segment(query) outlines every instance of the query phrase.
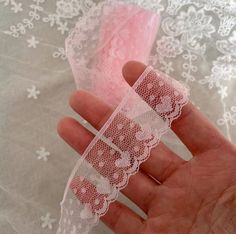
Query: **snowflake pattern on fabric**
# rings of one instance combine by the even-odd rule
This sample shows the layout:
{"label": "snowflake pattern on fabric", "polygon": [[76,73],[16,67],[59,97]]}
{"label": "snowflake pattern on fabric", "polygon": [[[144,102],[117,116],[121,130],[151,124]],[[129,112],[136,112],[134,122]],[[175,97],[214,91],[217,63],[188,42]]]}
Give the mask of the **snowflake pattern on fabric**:
{"label": "snowflake pattern on fabric", "polygon": [[28,47],[31,48],[37,48],[37,46],[39,43],[38,39],[37,41],[36,39],[33,35],[31,38],[27,40],[28,44]]}
{"label": "snowflake pattern on fabric", "polygon": [[37,159],[41,160],[41,159],[45,161],[48,161],[48,157],[50,154],[50,152],[46,151],[46,148],[44,147],[40,147],[40,149],[36,151],[37,156],[38,155]]}
{"label": "snowflake pattern on fabric", "polygon": [[56,219],[52,218],[51,219],[51,215],[48,211],[45,216],[41,216],[40,219],[42,222],[41,224],[42,228],[45,228],[43,229],[47,228],[51,230],[52,228],[53,230],[53,223],[57,222],[56,221]]}
{"label": "snowflake pattern on fabric", "polygon": [[28,95],[27,96],[30,100],[30,98],[37,99],[38,99],[38,97],[40,94],[40,92],[35,85],[31,85],[33,86],[31,88],[27,88]]}
{"label": "snowflake pattern on fabric", "polygon": [[14,0],[0,0],[0,3],[3,3],[5,7],[6,6],[10,6],[10,8],[15,14],[19,12],[23,11],[22,4],[21,2],[17,2]]}

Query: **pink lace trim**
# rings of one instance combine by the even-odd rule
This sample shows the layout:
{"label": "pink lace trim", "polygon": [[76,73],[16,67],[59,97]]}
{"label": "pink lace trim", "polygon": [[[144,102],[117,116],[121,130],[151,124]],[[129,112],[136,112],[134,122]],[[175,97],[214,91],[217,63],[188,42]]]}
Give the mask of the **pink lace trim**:
{"label": "pink lace trim", "polygon": [[159,27],[160,17],[153,12],[134,5],[118,1],[107,1],[99,3],[96,8],[92,9],[82,22],[78,22],[66,40],[66,47],[67,55],[74,77],[77,88],[88,90],[109,104],[116,107],[120,102],[126,93],[129,87],[123,78],[121,72],[123,65],[130,60],[136,60],[147,64],[152,47]]}
{"label": "pink lace trim", "polygon": [[151,149],[158,144],[162,135],[167,132],[170,127],[173,120],[179,117],[183,106],[188,102],[188,90],[177,82],[158,71],[154,71],[151,67],[148,67],[139,78],[110,117],[103,127],[98,133],[85,151],[81,158],[76,165],[69,179],[61,205],[62,213],[58,231],[57,233],[88,233],[97,223],[100,217],[107,212],[110,203],[116,200],[120,190],[127,186],[130,176],[138,172],[140,164],[148,159]]}

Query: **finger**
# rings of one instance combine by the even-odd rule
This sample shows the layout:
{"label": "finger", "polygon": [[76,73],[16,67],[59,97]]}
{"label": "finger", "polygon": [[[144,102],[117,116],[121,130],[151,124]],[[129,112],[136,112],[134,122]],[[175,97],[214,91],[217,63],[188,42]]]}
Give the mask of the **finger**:
{"label": "finger", "polygon": [[64,118],[60,120],[57,126],[57,131],[61,138],[66,141],[67,145],[68,144],[80,154],[82,154],[85,150],[89,143],[93,137],[93,135],[89,132],[81,125],[74,119],[70,117],[64,117]]}
{"label": "finger", "polygon": [[[121,183],[121,179],[123,178],[125,169],[119,168],[114,165],[114,158],[117,155],[115,154],[111,156],[109,153],[112,148],[102,141],[98,141],[97,146],[93,147],[97,149],[101,149],[105,152],[99,158],[100,161],[97,161],[95,157],[96,153],[92,151],[86,155],[86,160],[105,178],[109,179],[110,184],[114,186]],[[130,178],[130,183],[121,191],[135,203],[145,212],[147,212],[149,202],[153,196],[152,196],[156,183],[151,178],[144,174],[139,172]],[[67,117],[60,121],[58,128],[59,135],[71,146],[79,153],[82,154],[94,137],[94,135],[85,128],[79,123],[75,120]],[[102,169],[99,162],[103,162]],[[126,181],[124,181],[124,185],[126,185]]]}
{"label": "finger", "polygon": [[[138,206],[147,214],[150,208],[153,203],[152,202],[155,196],[156,187],[159,186],[157,183],[140,170],[138,173],[133,176],[130,177],[128,185],[122,191],[123,195],[124,194],[131,200],[136,204],[140,204]],[[142,191],[145,190],[145,192]]]}
{"label": "finger", "polygon": [[[77,91],[71,96],[70,100],[70,104],[73,109],[84,118],[93,126],[98,130],[102,127],[109,117],[113,111],[111,107],[91,94],[84,91]],[[160,182],[164,182],[165,179],[176,170],[179,166],[185,162],[185,161],[178,156],[166,146],[161,141],[158,146],[152,149],[151,154],[148,160],[141,164],[141,169],[143,170]],[[133,140],[136,128],[132,129],[126,129],[130,134],[130,139],[126,139],[129,143]],[[123,123],[124,127],[128,126],[130,122],[126,119],[123,119]]]}
{"label": "finger", "polygon": [[105,215],[101,217],[101,220],[116,233],[119,234],[128,233],[126,234],[141,233],[142,227],[144,220],[130,209],[121,203],[117,201],[113,202],[115,203],[111,203],[109,209]]}
{"label": "finger", "polygon": [[[202,153],[208,150],[220,147],[222,144],[227,143],[225,139],[220,133],[207,119],[204,115],[200,112],[190,102],[183,107],[182,111],[181,116],[172,123],[172,129],[176,134],[192,153],[194,155]],[[131,61],[126,64],[123,68],[123,75],[128,83],[132,86],[145,69],[146,65],[135,61]],[[158,93],[161,91],[157,88],[152,92]]]}
{"label": "finger", "polygon": [[[87,92],[83,91],[78,91],[74,93],[70,99],[70,104],[73,109],[84,118],[98,130],[103,126],[113,112],[113,109],[103,102],[94,96]],[[123,151],[127,151],[127,145],[130,149],[135,146],[135,140],[133,136],[136,132],[140,130],[140,126],[136,125],[130,120],[122,114],[119,113],[114,116],[107,129],[103,134],[105,137],[110,138],[117,147]],[[114,133],[110,135],[109,129]],[[92,118],[86,118],[90,116]],[[112,131],[113,128],[116,131]]]}
{"label": "finger", "polygon": [[[117,201],[113,202],[115,203],[111,203],[107,212],[104,216],[101,216],[101,220],[116,233],[138,233],[138,229],[140,231],[142,224],[144,220],[134,212],[123,204]],[[96,187],[89,181],[85,179],[80,177],[76,177],[71,181],[70,187],[76,196],[84,206],[84,207],[80,214],[84,219],[86,215],[95,214],[99,214],[99,212],[105,205],[106,207],[105,199],[107,195],[101,194],[97,192]]]}

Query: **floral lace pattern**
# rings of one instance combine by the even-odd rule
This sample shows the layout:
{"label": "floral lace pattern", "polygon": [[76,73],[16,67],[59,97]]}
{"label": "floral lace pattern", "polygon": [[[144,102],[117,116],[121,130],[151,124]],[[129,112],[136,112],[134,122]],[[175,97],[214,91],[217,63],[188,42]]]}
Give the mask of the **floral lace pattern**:
{"label": "floral lace pattern", "polygon": [[[225,101],[228,96],[228,92],[225,81],[231,82],[235,77],[235,27],[236,23],[234,10],[236,6],[235,1],[212,1],[200,0],[202,1],[188,0],[168,1],[168,3],[161,1],[155,3],[139,0],[141,1],[128,1],[131,3],[135,3],[161,14],[161,30],[159,30],[156,41],[156,46],[154,46],[149,57],[149,62],[153,67],[157,67],[167,74],[175,73],[177,79],[182,80],[191,87],[206,85],[209,89],[216,88],[219,95],[218,98]],[[91,15],[87,14],[84,21],[79,22],[78,26],[72,31],[71,38],[81,35],[77,40],[78,50],[80,50],[80,55],[77,59],[83,67],[86,63],[91,62],[89,59],[90,54],[89,49],[84,53],[84,48],[89,48],[84,44],[90,44],[96,46],[97,36],[89,37],[89,30],[96,32],[99,22],[101,12],[104,2],[102,2],[97,7],[90,11]],[[118,58],[122,55],[120,51],[111,51],[109,56]],[[207,56],[211,54],[218,54],[217,59],[210,62],[210,58]],[[78,70],[82,71],[80,77],[90,77],[83,68]],[[80,87],[88,89],[88,82],[86,85],[76,84]],[[90,26],[86,30],[83,30],[85,23]],[[118,45],[117,42],[113,42],[112,48]],[[207,64],[204,63],[204,59],[208,60]],[[178,58],[178,63],[173,61]],[[227,136],[231,138],[228,131]],[[90,19],[97,19],[96,22]],[[209,45],[213,43],[215,47]],[[71,41],[67,44],[73,44]],[[164,14],[161,13],[165,9]],[[93,44],[90,40],[94,40]]]}
{"label": "floral lace pattern", "polygon": [[[80,227],[73,227],[81,233],[87,233],[93,225],[97,223],[100,216],[105,214],[111,201],[115,200],[120,189],[127,184],[129,176],[136,172],[141,162],[147,158],[151,148],[159,142],[160,137],[170,126],[172,116],[180,113],[180,109],[173,107],[173,96],[175,101],[181,92],[174,90],[171,95],[165,95],[165,81],[156,79],[161,93],[149,93],[155,85],[151,81],[144,86],[141,81],[141,95],[139,91],[139,86],[133,88],[165,122],[159,122],[154,130],[146,122],[132,123],[133,117],[143,113],[149,108],[145,107],[137,110],[131,108],[138,100],[133,97],[125,98],[127,103],[121,103],[115,112],[105,125],[106,130],[101,130],[93,143],[88,148],[82,157],[89,164],[86,175],[78,173],[78,168],[74,169],[69,182],[62,205],[62,214],[59,232],[67,232],[71,229],[67,222],[75,224],[74,217],[79,217]],[[218,28],[213,24],[217,10],[221,8],[220,2],[214,6],[200,2],[189,2],[186,8],[187,1],[169,1],[166,11],[170,14],[162,19],[161,28],[163,35],[159,33],[150,55],[150,63],[155,67],[161,66],[166,74],[178,71],[177,67],[173,68],[173,59],[180,58],[182,67],[180,76],[187,84],[196,83],[198,86],[208,84],[210,89],[215,85],[221,100],[227,98],[227,89],[219,81],[231,80],[234,76],[234,65],[232,61],[232,55],[218,57],[217,61],[212,61],[212,71],[211,76],[206,76],[202,79],[195,76],[211,69],[201,64],[201,59],[211,53],[212,48],[208,46],[215,34],[222,36],[228,35],[228,31],[224,28],[227,23],[222,21]],[[124,53],[127,44],[126,39],[135,41],[128,32],[135,27],[128,28],[129,21],[139,22],[136,17],[139,11],[131,6],[123,9],[121,14],[116,14],[116,9],[123,8],[122,3],[113,4],[108,1],[100,4],[89,12],[82,22],[78,23],[66,41],[68,57],[76,80],[80,87],[96,93],[95,82],[107,85],[106,89],[98,89],[103,91],[97,95],[102,98],[111,91],[113,96],[117,93],[108,84],[110,77],[117,77],[109,73],[109,79],[106,81],[104,70],[111,71],[116,67],[120,69],[119,64],[108,66],[114,62],[121,61],[128,55]],[[225,54],[225,48],[234,44],[234,33],[229,39],[229,43],[224,40],[216,42],[216,52]],[[71,217],[67,215],[67,204],[70,199],[74,201],[77,196],[79,203],[76,215]],[[228,113],[217,122],[221,125],[231,123],[233,119],[232,115]],[[115,150],[101,141],[100,136],[108,138],[111,144],[115,144],[119,150]],[[99,54],[106,50],[106,45],[109,45],[108,53],[102,59]],[[143,51],[136,46],[130,51],[135,51],[137,55]],[[125,136],[126,132],[133,132],[131,140]],[[107,160],[111,157],[111,162],[101,160],[105,155]],[[105,18],[113,27],[109,27],[104,21]],[[128,140],[133,149],[125,145]],[[127,128],[130,124],[134,125],[132,129]],[[103,61],[109,62],[103,67]],[[76,211],[70,205],[70,210]],[[128,12],[125,18],[124,11]],[[215,15],[209,14],[211,10]],[[88,173],[94,169],[96,172]],[[183,10],[181,4],[186,7]],[[225,77],[219,78],[219,74]],[[122,119],[125,123],[118,121]],[[114,79],[113,84],[117,85]],[[135,34],[138,38],[139,33]],[[158,94],[158,103],[156,103],[157,98]],[[106,33],[110,35],[105,37]],[[118,131],[114,131],[115,127]]]}
{"label": "floral lace pattern", "polygon": [[[55,124],[61,116],[70,114],[61,100],[66,100],[71,90],[67,86],[68,82],[74,83],[67,60],[67,54],[64,46],[66,38],[71,30],[73,35],[75,24],[81,25],[81,31],[77,31],[74,35],[81,35],[77,40],[84,42],[77,48],[81,53],[78,59],[82,68],[81,76],[92,77],[91,68],[95,68],[96,63],[89,64],[91,52],[95,52],[100,36],[98,28],[101,24],[100,18],[102,6],[108,1],[102,0],[60,0],[50,1],[42,0],[0,0],[0,16],[1,20],[0,31],[1,50],[0,54],[1,100],[0,142],[3,152],[0,157],[1,181],[0,185],[4,188],[1,193],[15,194],[14,201],[6,202],[6,197],[0,195],[0,202],[8,204],[1,227],[2,232],[42,233],[42,231],[55,232],[57,224],[53,222],[51,226],[47,222],[52,218],[59,219],[59,205],[66,181],[74,162],[68,155],[74,154],[56,137]],[[122,2],[137,5],[161,16],[160,26],[159,30],[153,26],[153,35],[158,31],[147,63],[185,84],[191,89],[191,100],[230,140],[235,141],[236,137],[235,83],[236,63],[236,0],[126,0]],[[110,61],[121,59],[126,56],[120,46],[123,40],[129,41],[129,30],[122,31],[126,26],[126,21],[112,21],[113,26],[120,38],[109,43],[110,48],[109,53],[104,53]],[[152,127],[141,124],[143,130],[138,132],[134,135],[141,141],[152,136]],[[129,155],[127,151],[115,164],[119,166],[130,166]],[[168,97],[163,97],[156,110],[164,106],[171,110]],[[22,183],[14,184],[14,179],[9,183],[9,172],[13,171]],[[68,207],[78,204],[73,200],[64,205]],[[75,234],[80,229],[79,224],[70,231]],[[48,212],[52,215],[44,221],[39,217],[46,217]],[[105,162],[98,162],[101,168],[105,166]],[[155,96],[149,95],[149,101],[154,100]],[[30,182],[32,186],[25,185],[22,181]],[[114,90],[121,83],[117,80]],[[40,195],[33,193],[40,188]],[[157,115],[152,115],[149,119],[154,120]],[[85,120],[81,120],[84,125],[89,126]],[[139,147],[134,146],[134,151],[138,152]],[[33,225],[22,226],[26,222]],[[114,178],[118,178],[118,174],[114,173]],[[52,202],[50,194],[54,194]],[[92,210],[87,206],[87,212]],[[16,198],[23,198],[19,202]],[[83,69],[89,66],[89,70]],[[136,110],[137,114],[142,110]],[[117,128],[123,128],[120,124]],[[14,133],[10,130],[14,127]],[[82,215],[86,216],[86,210]],[[96,234],[100,233],[96,228]],[[151,29],[145,28],[146,32]],[[19,160],[15,163],[17,156]],[[18,215],[16,219],[13,214]],[[100,45],[104,44],[103,40]]]}
{"label": "floral lace pattern", "polygon": [[[162,135],[167,132],[171,125],[172,121],[180,115],[182,107],[188,102],[188,90],[162,73],[157,71],[154,72],[149,66],[139,78],[133,87],[125,97],[85,151],[72,173],[62,202],[62,214],[59,226],[58,233],[88,233],[98,221],[100,216],[104,215],[109,208],[109,204],[117,199],[118,192],[127,185],[130,176],[138,172],[140,164],[146,160],[150,155],[151,149],[158,144]],[[129,118],[137,105],[143,105],[148,114],[143,119],[135,120]],[[152,129],[149,124],[142,124],[153,114],[159,123]],[[87,170],[83,173],[84,167]],[[73,206],[67,204],[73,203]],[[135,97],[135,102],[132,101]],[[105,137],[107,141],[102,138]]]}

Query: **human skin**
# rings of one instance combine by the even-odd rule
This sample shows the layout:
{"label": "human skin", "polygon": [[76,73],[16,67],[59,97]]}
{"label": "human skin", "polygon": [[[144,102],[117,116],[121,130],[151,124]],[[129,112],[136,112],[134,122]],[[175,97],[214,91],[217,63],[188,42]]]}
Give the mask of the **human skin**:
{"label": "human skin", "polygon": [[[123,204],[117,201],[111,204],[107,213],[100,219],[116,233],[121,234],[134,234],[138,233],[145,234],[232,234],[236,234],[236,147],[227,140],[210,122],[204,115],[189,102],[183,109],[180,117],[172,123],[172,129],[189,150],[193,156],[191,160],[186,161],[172,151],[162,142],[156,147],[152,149],[151,154],[148,160],[142,164],[139,172],[130,178],[130,182],[121,192],[135,203],[146,213],[147,217],[144,219]],[[98,130],[102,127],[113,111],[112,108],[91,94],[80,89],[70,96],[70,104],[72,108]],[[78,152],[82,154],[94,136],[76,120],[69,117],[65,117],[58,123],[58,133],[66,142]],[[123,68],[123,75],[127,82],[131,85],[135,82],[146,67],[144,64],[133,61],[126,64]]]}

